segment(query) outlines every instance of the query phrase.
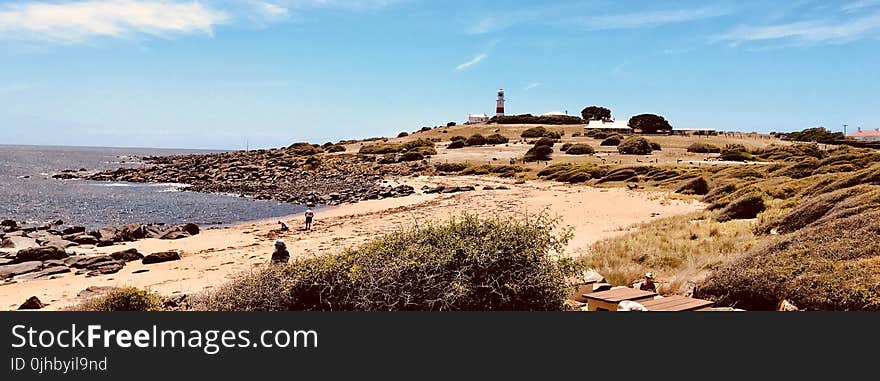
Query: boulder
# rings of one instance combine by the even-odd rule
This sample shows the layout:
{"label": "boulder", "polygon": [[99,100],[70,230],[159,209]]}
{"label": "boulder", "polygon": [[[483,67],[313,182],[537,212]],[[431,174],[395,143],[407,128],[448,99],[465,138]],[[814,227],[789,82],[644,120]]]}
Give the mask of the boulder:
{"label": "boulder", "polygon": [[23,304],[18,307],[18,310],[30,310],[41,309],[46,306],[35,296],[32,296],[26,300]]}
{"label": "boulder", "polygon": [[26,280],[31,280],[50,277],[54,275],[66,273],[70,273],[70,268],[65,266],[52,266],[41,270],[36,272],[32,272],[19,277],[19,279]]}
{"label": "boulder", "polygon": [[35,239],[29,237],[17,236],[6,236],[0,244],[0,248],[15,249],[21,249],[39,246]]}
{"label": "boulder", "polygon": [[121,261],[125,262],[129,262],[143,259],[144,255],[138,252],[136,248],[131,248],[124,250],[115,252],[109,255],[112,258]]}
{"label": "boulder", "polygon": [[169,261],[180,260],[181,258],[178,252],[174,251],[166,251],[164,252],[159,252],[150,254],[146,256],[142,259],[142,264],[152,264],[165,262]]}
{"label": "boulder", "polygon": [[0,278],[10,278],[15,276],[32,272],[40,270],[43,266],[42,262],[38,261],[31,261],[19,263],[0,266]]}
{"label": "boulder", "polygon": [[99,241],[98,239],[93,236],[86,234],[81,234],[76,236],[71,240],[74,242],[78,244],[87,245],[96,245]]}
{"label": "boulder", "polygon": [[86,299],[90,299],[96,297],[105,295],[111,292],[119,289],[118,287],[108,286],[89,286],[89,287],[79,292],[77,295],[78,298]]}
{"label": "boulder", "polygon": [[32,261],[43,261],[55,259],[63,259],[68,257],[68,255],[63,248],[55,246],[46,246],[42,247],[26,248],[18,251],[14,261],[18,263]]}
{"label": "boulder", "polygon": [[7,219],[5,220],[0,221],[0,227],[7,228],[12,228],[12,230],[18,229],[18,225],[16,221]]}
{"label": "boulder", "polygon": [[61,231],[62,235],[84,234],[86,231],[85,227],[77,226],[71,226],[73,227],[68,227],[64,229]]}

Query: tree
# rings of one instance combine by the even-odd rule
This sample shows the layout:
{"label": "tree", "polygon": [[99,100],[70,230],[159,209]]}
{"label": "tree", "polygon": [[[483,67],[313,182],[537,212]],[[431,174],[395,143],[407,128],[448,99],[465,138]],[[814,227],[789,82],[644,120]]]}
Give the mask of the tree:
{"label": "tree", "polygon": [[631,128],[639,130],[643,133],[666,133],[671,132],[672,126],[661,116],[653,114],[643,114],[635,116],[629,119],[628,126]]}
{"label": "tree", "polygon": [[611,111],[610,109],[598,106],[590,106],[585,108],[580,112],[584,120],[600,120],[604,118],[611,118]]}

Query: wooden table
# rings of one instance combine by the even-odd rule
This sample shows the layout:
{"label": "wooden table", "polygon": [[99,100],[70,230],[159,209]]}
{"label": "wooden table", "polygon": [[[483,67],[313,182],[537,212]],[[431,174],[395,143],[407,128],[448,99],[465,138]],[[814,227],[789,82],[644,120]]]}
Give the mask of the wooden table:
{"label": "wooden table", "polygon": [[634,288],[623,287],[620,288],[583,295],[587,300],[589,311],[616,311],[619,303],[624,300],[639,301],[653,298],[657,294],[650,291],[645,291]]}
{"label": "wooden table", "polygon": [[698,299],[676,295],[639,302],[649,311],[694,311],[707,310],[715,304],[709,300]]}

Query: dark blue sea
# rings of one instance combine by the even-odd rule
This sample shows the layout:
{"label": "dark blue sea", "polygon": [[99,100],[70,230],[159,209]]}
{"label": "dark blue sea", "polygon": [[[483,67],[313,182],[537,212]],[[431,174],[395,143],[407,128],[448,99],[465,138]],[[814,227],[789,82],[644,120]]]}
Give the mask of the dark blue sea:
{"label": "dark blue sea", "polygon": [[67,169],[85,169],[90,171],[143,165],[138,158],[146,156],[203,153],[207,151],[133,148],[120,148],[0,145],[0,219],[11,219],[20,222],[39,223],[60,220],[69,225],[80,225],[93,228],[130,223],[160,223],[177,224],[190,222],[202,225],[217,224],[229,224],[251,220],[281,216],[303,211],[301,206],[271,201],[255,200],[235,195],[213,194],[190,192],[182,184],[147,184],[51,179],[51,175]]}

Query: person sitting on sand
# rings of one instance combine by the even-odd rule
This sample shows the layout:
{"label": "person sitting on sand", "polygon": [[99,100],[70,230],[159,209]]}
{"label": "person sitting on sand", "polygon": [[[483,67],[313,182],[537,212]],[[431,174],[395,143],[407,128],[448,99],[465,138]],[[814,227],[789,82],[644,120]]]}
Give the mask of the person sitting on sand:
{"label": "person sitting on sand", "polygon": [[281,239],[275,240],[275,250],[273,253],[271,258],[272,264],[285,264],[289,262],[290,257],[289,253],[286,248],[285,242]]}
{"label": "person sitting on sand", "polygon": [[649,272],[645,274],[645,280],[639,283],[639,290],[656,292],[657,290],[656,285],[653,280],[653,273]]}
{"label": "person sitting on sand", "polygon": [[306,230],[310,230],[311,229],[312,221],[314,216],[314,212],[309,208],[310,209],[307,209],[304,215],[305,215],[305,220]]}
{"label": "person sitting on sand", "polygon": [[282,221],[278,221],[281,227],[280,226],[280,231],[288,231],[289,229],[288,225]]}

